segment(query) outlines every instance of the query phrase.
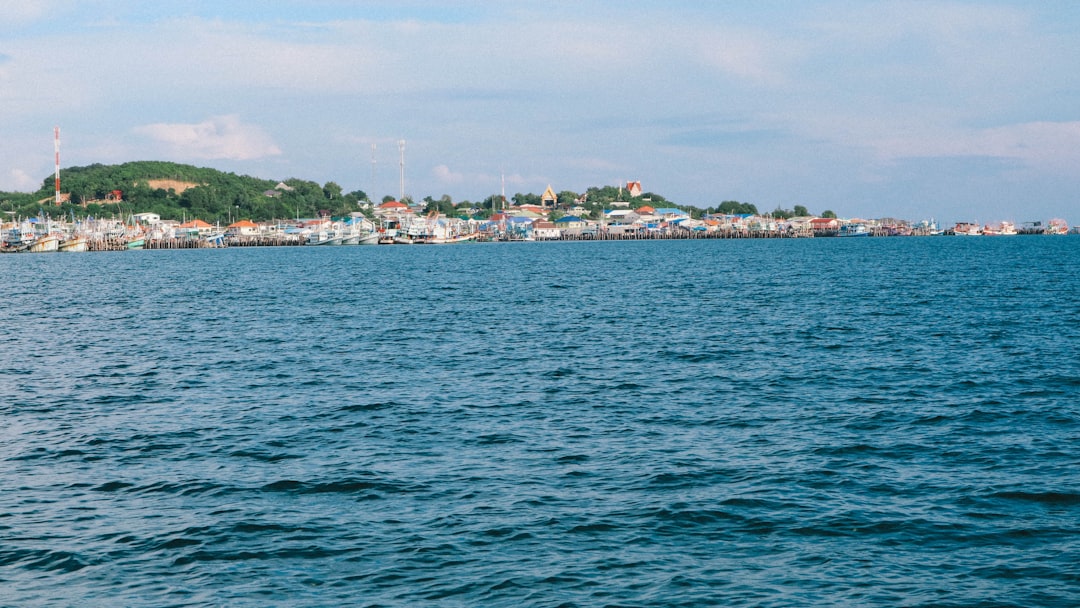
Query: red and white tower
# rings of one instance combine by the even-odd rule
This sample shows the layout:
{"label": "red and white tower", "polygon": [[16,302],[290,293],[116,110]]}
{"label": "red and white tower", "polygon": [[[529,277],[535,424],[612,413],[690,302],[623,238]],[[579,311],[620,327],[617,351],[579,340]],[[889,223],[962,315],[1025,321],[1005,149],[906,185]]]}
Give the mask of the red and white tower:
{"label": "red and white tower", "polygon": [[58,206],[61,204],[60,186],[60,129],[57,125],[54,129],[55,166],[55,205]]}

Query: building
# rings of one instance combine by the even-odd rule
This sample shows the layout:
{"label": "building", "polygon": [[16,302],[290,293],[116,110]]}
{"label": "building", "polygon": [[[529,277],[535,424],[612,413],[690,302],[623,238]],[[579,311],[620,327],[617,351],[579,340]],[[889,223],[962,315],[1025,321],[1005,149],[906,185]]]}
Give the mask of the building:
{"label": "building", "polygon": [[241,220],[229,225],[227,228],[227,233],[239,236],[258,236],[261,232],[260,226],[257,224],[249,220]]}
{"label": "building", "polygon": [[557,240],[561,238],[562,232],[554,222],[546,221],[537,221],[533,223],[533,236],[534,240]]}
{"label": "building", "polygon": [[640,181],[628,181],[626,185],[627,191],[631,197],[637,197],[641,196],[642,192],[642,187]]}
{"label": "building", "polygon": [[558,198],[551,185],[548,185],[541,198],[541,207],[554,209],[558,202]]}
{"label": "building", "polygon": [[138,224],[147,225],[156,225],[161,222],[161,218],[159,214],[153,213],[139,213],[132,216],[133,221]]}

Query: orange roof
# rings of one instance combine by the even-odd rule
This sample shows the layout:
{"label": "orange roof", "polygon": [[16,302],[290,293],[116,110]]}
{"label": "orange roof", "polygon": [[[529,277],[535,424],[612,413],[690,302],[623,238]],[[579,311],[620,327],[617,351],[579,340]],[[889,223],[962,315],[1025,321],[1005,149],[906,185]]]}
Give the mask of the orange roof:
{"label": "orange roof", "polygon": [[655,209],[649,206],[642,206],[636,210],[637,213],[642,214],[648,214],[655,213]]}
{"label": "orange roof", "polygon": [[406,204],[396,201],[389,201],[379,205],[379,207],[383,209],[398,208],[407,208]]}
{"label": "orange roof", "polygon": [[228,228],[258,228],[258,224],[255,223],[249,220],[241,220],[229,225]]}
{"label": "orange roof", "polygon": [[206,222],[199,219],[195,219],[191,221],[180,225],[179,228],[209,228],[213,226]]}

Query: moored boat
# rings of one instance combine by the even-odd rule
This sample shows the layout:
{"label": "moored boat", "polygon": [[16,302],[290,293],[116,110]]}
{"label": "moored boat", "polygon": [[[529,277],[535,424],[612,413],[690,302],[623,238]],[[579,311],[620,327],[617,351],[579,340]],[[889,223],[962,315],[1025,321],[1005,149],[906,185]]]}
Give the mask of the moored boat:
{"label": "moored boat", "polygon": [[1062,219],[1056,218],[1050,220],[1044,234],[1053,235],[1068,235],[1069,229],[1067,222]]}
{"label": "moored boat", "polygon": [[58,250],[62,252],[84,252],[88,251],[88,241],[86,237],[82,236],[74,236],[60,241],[58,245]]}
{"label": "moored boat", "polygon": [[953,234],[959,236],[977,236],[982,234],[982,230],[977,223],[965,222],[958,222],[953,229]]}
{"label": "moored boat", "polygon": [[865,224],[847,224],[840,227],[837,233],[837,236],[842,237],[861,237],[870,236],[870,232]]}

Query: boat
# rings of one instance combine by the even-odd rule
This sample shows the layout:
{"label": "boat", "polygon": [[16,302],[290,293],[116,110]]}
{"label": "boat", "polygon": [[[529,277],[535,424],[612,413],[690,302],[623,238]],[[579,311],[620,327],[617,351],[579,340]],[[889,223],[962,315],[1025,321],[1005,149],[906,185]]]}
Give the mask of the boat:
{"label": "boat", "polygon": [[958,222],[953,229],[953,234],[959,236],[978,236],[982,234],[982,230],[977,223],[965,222]]}
{"label": "boat", "polygon": [[334,245],[341,245],[343,237],[333,230],[321,230],[319,231],[313,231],[306,240],[305,245],[321,246]]}
{"label": "boat", "polygon": [[982,233],[985,236],[1008,236],[1017,235],[1018,233],[1013,223],[1008,221],[1003,221],[997,224],[984,226]]}
{"label": "boat", "polygon": [[1068,234],[1069,230],[1068,224],[1065,220],[1058,218],[1050,220],[1044,233],[1048,235],[1064,235]]}
{"label": "boat", "polygon": [[61,240],[58,245],[58,250],[62,252],[84,252],[88,251],[88,239],[84,236],[72,236],[72,237]]}
{"label": "boat", "polygon": [[865,224],[845,224],[838,229],[837,236],[842,237],[861,237],[870,236],[871,234],[869,230]]}
{"label": "boat", "polygon": [[128,240],[125,245],[127,249],[132,250],[140,250],[144,248],[145,244],[145,239],[142,237],[136,237]]}
{"label": "boat", "polygon": [[45,235],[36,237],[34,240],[30,242],[26,250],[31,253],[53,252],[58,251],[59,245],[59,238],[52,234],[47,234]]}

